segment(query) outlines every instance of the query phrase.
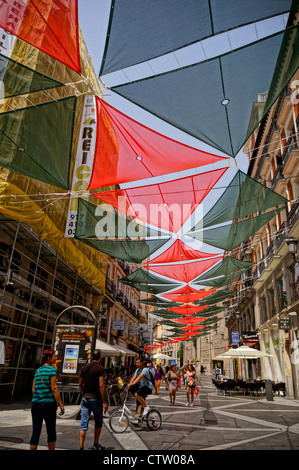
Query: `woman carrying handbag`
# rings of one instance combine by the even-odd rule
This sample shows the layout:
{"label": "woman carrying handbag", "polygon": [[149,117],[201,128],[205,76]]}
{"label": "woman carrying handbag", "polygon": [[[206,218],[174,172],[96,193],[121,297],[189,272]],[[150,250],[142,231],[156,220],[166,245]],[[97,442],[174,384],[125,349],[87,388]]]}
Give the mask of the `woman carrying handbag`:
{"label": "woman carrying handbag", "polygon": [[64,407],[61,400],[57,384],[57,372],[54,366],[56,362],[56,354],[53,349],[44,350],[41,367],[35,372],[32,388],[32,405],[31,409],[33,429],[30,444],[30,450],[37,450],[41,433],[43,421],[45,421],[47,430],[48,442],[48,450],[55,450],[56,440],[56,419],[57,403],[61,410],[60,415],[64,414]]}

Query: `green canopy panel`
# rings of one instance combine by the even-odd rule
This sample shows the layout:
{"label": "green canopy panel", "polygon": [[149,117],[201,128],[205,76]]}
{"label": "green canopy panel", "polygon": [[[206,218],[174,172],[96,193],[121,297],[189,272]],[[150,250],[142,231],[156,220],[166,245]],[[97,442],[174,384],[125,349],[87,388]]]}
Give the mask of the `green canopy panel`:
{"label": "green canopy panel", "polygon": [[248,270],[246,269],[242,269],[244,270],[237,271],[234,273],[223,276],[221,276],[217,278],[209,280],[199,280],[193,283],[200,285],[212,287],[223,287],[228,285],[234,280],[240,276]]}
{"label": "green canopy panel", "polygon": [[69,189],[69,176],[75,111],[76,105],[76,96],[63,99],[0,114],[0,166],[15,172],[64,189]]}
{"label": "green canopy panel", "polygon": [[163,301],[163,300],[156,297],[148,299],[143,299],[139,300],[139,304],[140,303],[148,305],[155,307],[163,307],[168,308],[180,306],[182,305],[182,303],[171,301]]}
{"label": "green canopy panel", "polygon": [[[224,153],[235,157],[288,83],[298,68],[299,64],[298,27],[295,26],[263,38],[244,46],[227,45],[228,52],[191,65],[120,85],[110,87],[116,93],[174,126]],[[263,110],[259,113],[253,112],[260,94],[268,91],[268,97]]]}
{"label": "green canopy panel", "polygon": [[137,264],[142,262],[143,260],[147,258],[154,252],[163,246],[168,240],[103,240],[89,239],[79,238],[81,242],[103,253],[105,253],[112,257]]}
{"label": "green canopy panel", "polygon": [[238,246],[266,224],[281,211],[285,209],[283,206],[282,208],[269,212],[231,224],[226,225],[215,228],[204,230],[201,234],[189,232],[188,235],[195,238],[199,236],[202,237],[203,242],[218,248],[230,251]]}
{"label": "green canopy panel", "polygon": [[206,305],[215,304],[234,295],[238,291],[222,290],[214,293],[207,297],[203,300],[199,300],[193,303],[196,305]]}
{"label": "green canopy panel", "polygon": [[120,281],[124,283],[130,284],[134,283],[143,284],[147,284],[156,285],[154,284],[172,286],[167,289],[167,290],[171,290],[171,288],[173,288],[178,287],[178,283],[169,281],[148,272],[148,271],[144,270],[141,268],[139,268],[127,276],[121,279]]}
{"label": "green canopy panel", "polygon": [[128,285],[140,291],[155,295],[156,294],[158,294],[166,292],[171,288],[174,286],[160,285],[141,284],[135,283],[125,283]]}
{"label": "green canopy panel", "polygon": [[198,41],[235,28],[290,11],[296,7],[296,3],[291,0],[252,0],[248,3],[237,0],[226,1],[222,0],[188,0],[187,4],[182,0],[162,0],[153,0],[149,3],[136,0],[117,1],[113,0],[111,6],[108,30],[103,59],[101,66],[100,75],[110,73],[154,58],[181,48]]}
{"label": "green canopy panel", "polygon": [[230,256],[226,256],[223,261],[222,261],[210,269],[204,274],[203,274],[193,281],[194,282],[217,277],[222,275],[226,275],[244,269],[249,269],[253,264],[252,262],[240,260],[236,258]]}
{"label": "green canopy panel", "polygon": [[0,79],[4,85],[3,89],[4,93],[0,98],[8,98],[19,95],[32,93],[37,91],[59,87],[64,85],[64,84],[48,77],[17,62],[1,54],[0,55]]}
{"label": "green canopy panel", "polygon": [[210,306],[200,312],[200,313],[192,315],[195,317],[208,317],[213,316],[225,310],[223,307]]}
{"label": "green canopy panel", "polygon": [[165,309],[158,309],[160,310],[151,311],[151,314],[167,319],[169,319],[178,318],[179,316],[178,314],[171,312],[170,312]]}
{"label": "green canopy panel", "polygon": [[278,194],[239,170],[220,198],[208,213],[204,217],[202,221],[194,227],[194,230],[224,223],[231,220],[235,220],[255,213],[287,203],[287,199]]}
{"label": "green canopy panel", "polygon": [[[161,232],[148,227],[143,224],[136,221],[135,219],[131,220],[117,214],[112,206],[105,204],[96,205],[80,198],[78,201],[78,214],[76,230],[76,238],[115,239],[132,239],[152,237],[159,238],[162,243],[161,246],[169,240],[169,237]],[[106,208],[110,206],[110,211]]]}

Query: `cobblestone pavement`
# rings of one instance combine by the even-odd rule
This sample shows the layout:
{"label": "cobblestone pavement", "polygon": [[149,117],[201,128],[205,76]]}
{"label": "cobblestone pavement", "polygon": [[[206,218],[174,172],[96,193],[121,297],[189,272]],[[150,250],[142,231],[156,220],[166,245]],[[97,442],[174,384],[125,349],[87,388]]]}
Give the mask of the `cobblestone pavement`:
{"label": "cobblestone pavement", "polygon": [[[240,392],[227,397],[217,393],[209,375],[201,375],[199,396],[195,398],[193,407],[186,407],[186,395],[183,387],[178,391],[175,406],[170,406],[168,393],[163,383],[159,395],[154,394],[148,398],[149,405],[159,410],[163,420],[162,428],[157,431],[150,431],[146,426],[139,428],[133,426],[122,434],[113,434],[109,427],[109,414],[115,407],[110,408],[104,420],[104,424],[100,441],[110,452],[123,450],[132,451],[166,451],[170,453],[175,451],[224,450],[299,450],[299,402],[289,398],[275,396],[273,401],[267,401],[265,396],[245,396]],[[8,405],[0,405],[0,450],[28,450],[31,431],[30,403]],[[78,440],[80,421],[74,419],[79,407],[67,406],[66,417],[57,419],[57,450],[79,450]],[[93,441],[93,420],[87,433],[85,449],[91,449]],[[45,425],[43,427],[39,449],[47,449]],[[135,401],[130,399],[128,407],[135,408]]]}

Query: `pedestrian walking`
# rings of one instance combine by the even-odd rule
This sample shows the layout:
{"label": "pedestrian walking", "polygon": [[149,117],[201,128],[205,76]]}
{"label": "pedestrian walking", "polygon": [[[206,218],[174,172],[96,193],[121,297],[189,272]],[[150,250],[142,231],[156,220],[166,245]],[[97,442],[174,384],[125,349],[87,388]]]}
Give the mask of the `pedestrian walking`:
{"label": "pedestrian walking", "polygon": [[156,394],[159,394],[160,386],[162,380],[163,374],[163,370],[161,366],[159,365],[158,364],[155,370],[155,388]]}
{"label": "pedestrian walking", "polygon": [[170,405],[170,406],[174,406],[175,404],[176,393],[178,389],[179,374],[176,369],[176,365],[173,365],[170,369],[167,375],[166,380],[166,390],[169,389]]}
{"label": "pedestrian walking", "polygon": [[50,450],[55,450],[56,442],[56,419],[57,403],[60,408],[60,414],[64,414],[64,407],[62,402],[57,384],[57,371],[54,366],[56,362],[56,355],[55,351],[51,349],[46,349],[43,354],[41,367],[35,371],[32,387],[32,402],[31,406],[32,422],[32,434],[30,442],[30,450],[37,450],[43,423],[44,420],[46,424],[49,451]]}
{"label": "pedestrian walking", "polygon": [[[186,406],[193,406],[194,398],[194,393],[195,389],[197,386],[197,378],[194,366],[190,364],[189,363],[186,373],[186,389],[187,401]],[[190,399],[190,394],[191,396],[191,402]]]}
{"label": "pedestrian walking", "polygon": [[100,350],[95,350],[92,355],[92,362],[83,367],[79,380],[79,389],[82,396],[81,405],[81,419],[79,439],[80,445],[80,450],[84,450],[84,444],[90,418],[91,412],[93,413],[95,422],[94,433],[94,441],[93,450],[101,450],[105,448],[99,444],[99,440],[103,422],[103,410],[106,414],[108,407],[106,389],[104,381],[105,369],[100,365],[101,355]]}

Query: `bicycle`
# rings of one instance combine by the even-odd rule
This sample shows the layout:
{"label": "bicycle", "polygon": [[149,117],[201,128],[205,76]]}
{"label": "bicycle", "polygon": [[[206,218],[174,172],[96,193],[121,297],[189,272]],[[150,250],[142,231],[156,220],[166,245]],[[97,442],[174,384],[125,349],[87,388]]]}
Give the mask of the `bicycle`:
{"label": "bicycle", "polygon": [[126,406],[126,402],[128,397],[129,390],[127,388],[125,397],[122,408],[119,409],[112,412],[109,419],[109,425],[113,433],[122,433],[126,431],[128,427],[130,422],[135,425],[138,426],[142,425],[145,421],[150,430],[156,431],[161,428],[162,422],[162,418],[160,413],[157,409],[152,409],[144,416],[137,417],[133,415],[132,411]]}

